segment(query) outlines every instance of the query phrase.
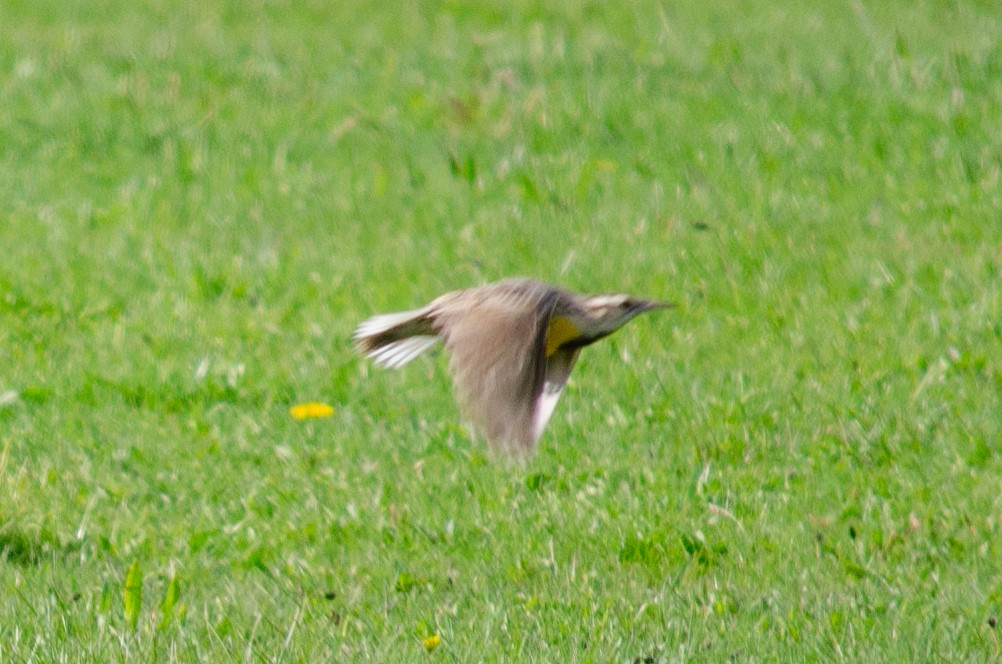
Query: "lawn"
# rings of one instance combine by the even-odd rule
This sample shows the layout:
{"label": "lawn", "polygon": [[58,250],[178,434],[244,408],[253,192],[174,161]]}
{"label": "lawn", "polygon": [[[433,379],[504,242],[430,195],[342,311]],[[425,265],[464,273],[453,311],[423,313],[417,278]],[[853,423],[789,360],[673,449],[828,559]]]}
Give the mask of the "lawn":
{"label": "lawn", "polygon": [[[448,662],[1002,661],[1002,382],[1002,18],[993,2],[703,2],[427,3],[37,1],[0,3],[0,661],[319,661]],[[534,457],[520,465],[492,455],[461,421],[441,352],[393,373],[373,368],[350,347],[352,328],[371,314],[417,307],[442,292],[515,275],[535,276],[581,292],[621,292],[676,301],[679,308],[643,317],[585,352]],[[295,419],[289,409],[311,401],[333,406],[331,417]]]}

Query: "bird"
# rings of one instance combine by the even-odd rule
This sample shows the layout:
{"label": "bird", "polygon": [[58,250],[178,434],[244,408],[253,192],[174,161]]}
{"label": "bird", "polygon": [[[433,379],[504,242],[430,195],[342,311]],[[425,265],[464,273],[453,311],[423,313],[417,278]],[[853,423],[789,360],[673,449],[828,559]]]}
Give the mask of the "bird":
{"label": "bird", "polygon": [[619,294],[580,295],[540,281],[524,278],[513,278],[443,294],[420,309],[376,315],[359,324],[352,337],[357,350],[378,365],[394,369],[402,367],[442,340],[450,356],[449,367],[463,413],[486,439],[491,448],[520,458],[532,453],[559,400],[581,349],[607,336],[641,313],[675,306],[671,303]]}

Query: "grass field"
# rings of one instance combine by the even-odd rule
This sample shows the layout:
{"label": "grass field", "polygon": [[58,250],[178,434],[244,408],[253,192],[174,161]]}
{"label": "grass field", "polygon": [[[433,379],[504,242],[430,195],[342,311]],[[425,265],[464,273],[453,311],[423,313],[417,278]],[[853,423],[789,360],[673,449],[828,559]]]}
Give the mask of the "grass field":
{"label": "grass field", "polygon": [[[770,661],[1002,661],[1002,412],[1002,18],[994,2],[741,2],[511,3],[504,10],[475,3],[154,2],[0,3],[0,660],[6,662],[107,661],[579,661],[583,662]],[[514,275],[536,276],[584,292],[621,291],[678,301],[680,309],[646,317],[586,351],[534,458],[522,466],[494,458],[460,421],[441,354],[396,372],[374,370],[352,353],[350,333],[368,315],[420,305],[441,292]],[[289,408],[313,400],[334,406],[333,417],[296,420]]]}

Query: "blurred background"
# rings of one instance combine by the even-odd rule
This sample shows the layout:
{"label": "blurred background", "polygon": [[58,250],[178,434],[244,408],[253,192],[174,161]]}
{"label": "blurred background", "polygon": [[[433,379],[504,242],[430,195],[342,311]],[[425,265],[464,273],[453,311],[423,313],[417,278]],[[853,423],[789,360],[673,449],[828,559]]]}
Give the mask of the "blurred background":
{"label": "blurred background", "polygon": [[[0,637],[16,657],[49,660],[77,651],[96,657],[413,658],[433,635],[455,659],[653,660],[788,657],[981,660],[1001,656],[993,625],[1002,594],[998,570],[1002,483],[1002,222],[1002,15],[987,2],[704,3],[226,2],[40,2],[0,5],[0,585]],[[581,292],[622,292],[677,301],[681,309],[641,321],[585,355],[532,463],[515,468],[493,460],[459,422],[442,360],[419,363],[398,374],[372,371],[351,352],[350,330],[369,314],[417,307],[442,292],[515,275],[534,276]],[[288,408],[310,400],[330,404],[333,417],[299,423]],[[127,572],[137,560],[142,599],[123,606]]]}

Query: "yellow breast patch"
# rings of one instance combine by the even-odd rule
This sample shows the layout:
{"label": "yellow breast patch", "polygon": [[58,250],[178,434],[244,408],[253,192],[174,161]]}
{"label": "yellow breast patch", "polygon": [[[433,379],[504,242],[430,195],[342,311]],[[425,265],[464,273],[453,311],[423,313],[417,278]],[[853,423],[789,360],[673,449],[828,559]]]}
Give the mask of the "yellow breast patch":
{"label": "yellow breast patch", "polygon": [[563,316],[553,316],[550,321],[548,326],[546,338],[545,353],[547,357],[551,356],[561,345],[579,336],[580,331],[570,318]]}

